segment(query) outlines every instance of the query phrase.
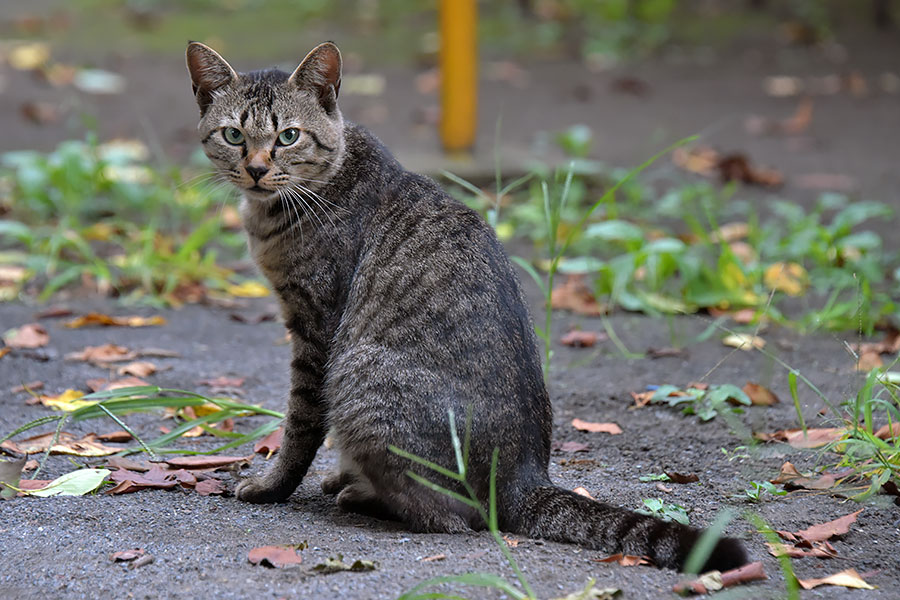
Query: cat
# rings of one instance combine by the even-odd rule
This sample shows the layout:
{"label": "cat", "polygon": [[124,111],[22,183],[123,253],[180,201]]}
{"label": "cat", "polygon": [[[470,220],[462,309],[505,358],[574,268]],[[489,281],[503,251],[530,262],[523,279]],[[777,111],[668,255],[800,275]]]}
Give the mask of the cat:
{"label": "cat", "polygon": [[[275,69],[239,74],[212,48],[192,41],[187,48],[187,64],[201,117],[198,127],[205,152],[220,173],[242,192],[240,210],[252,257],[276,293],[292,341],[291,386],[281,451],[266,475],[244,479],[236,489],[237,499],[255,503],[284,502],[299,485],[330,428],[340,452],[340,469],[321,485],[342,509],[400,521],[417,532],[461,532],[486,528],[475,509],[417,483],[406,474],[409,469],[461,493],[460,485],[390,452],[389,444],[443,466],[455,464],[448,424],[449,411],[471,418],[468,480],[483,503],[488,503],[491,453],[498,447],[497,498],[498,524],[502,530],[525,536],[579,544],[586,548],[648,556],[659,567],[681,568],[702,531],[589,499],[554,485],[548,476],[552,415],[533,326],[516,273],[495,234],[479,215],[448,195],[433,180],[406,171],[369,131],[344,120],[337,104],[341,78],[341,54],[330,41],[315,47],[291,74]],[[720,538],[704,568],[726,570],[748,561],[738,539]]]}

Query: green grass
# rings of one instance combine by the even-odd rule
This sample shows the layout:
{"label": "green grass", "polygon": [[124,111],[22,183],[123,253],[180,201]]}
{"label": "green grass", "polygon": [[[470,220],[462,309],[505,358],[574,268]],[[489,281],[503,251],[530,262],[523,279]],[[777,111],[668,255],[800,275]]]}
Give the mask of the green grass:
{"label": "green grass", "polygon": [[45,300],[64,287],[79,285],[100,293],[160,304],[177,304],[183,301],[183,291],[191,286],[220,291],[241,278],[221,263],[244,255],[243,236],[224,228],[221,209],[230,201],[230,192],[203,173],[186,181],[187,171],[152,166],[141,144],[100,144],[90,136],[85,142],[67,141],[50,154],[31,151],[11,152],[0,157],[0,183],[10,191],[0,224],[0,263],[24,269],[17,285],[2,288],[4,300],[18,296],[26,283]]}

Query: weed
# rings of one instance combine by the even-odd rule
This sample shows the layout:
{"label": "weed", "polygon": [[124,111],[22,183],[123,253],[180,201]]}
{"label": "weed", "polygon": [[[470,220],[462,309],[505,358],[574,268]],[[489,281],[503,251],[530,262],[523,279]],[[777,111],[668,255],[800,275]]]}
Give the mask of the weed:
{"label": "weed", "polygon": [[742,498],[750,502],[755,503],[763,501],[766,494],[774,496],[783,496],[788,493],[783,490],[779,490],[773,483],[766,481],[762,482],[754,481],[750,482],[751,487],[745,489],[743,494],[735,495],[734,498]]}
{"label": "weed", "polygon": [[667,482],[672,480],[668,475],[664,473],[660,474],[649,473],[639,477],[639,481],[644,482],[651,482],[655,481],[662,482]]}
{"label": "weed", "polygon": [[[742,389],[730,384],[722,385],[713,385],[704,390],[692,387],[682,390],[672,385],[664,385],[658,387],[651,398],[651,402],[665,404],[672,407],[681,407],[684,415],[695,415],[705,422],[725,413],[735,413],[743,410],[739,407],[751,405],[751,400]],[[740,406],[734,406],[735,402]]]}
{"label": "weed", "polygon": [[644,508],[634,511],[639,513],[653,516],[666,521],[673,521],[685,525],[689,525],[689,518],[685,507],[675,504],[669,504],[660,499],[655,499],[651,498],[642,500]]}

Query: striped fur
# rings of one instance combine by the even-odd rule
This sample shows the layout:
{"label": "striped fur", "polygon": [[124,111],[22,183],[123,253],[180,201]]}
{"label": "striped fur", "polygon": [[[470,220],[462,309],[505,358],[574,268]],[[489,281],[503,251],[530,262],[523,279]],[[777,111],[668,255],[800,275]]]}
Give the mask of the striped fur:
{"label": "striped fur", "polygon": [[[448,433],[448,409],[453,409],[463,430],[465,414],[471,413],[469,480],[481,500],[488,501],[489,457],[499,447],[498,487],[500,527],[510,532],[651,557],[658,566],[679,568],[700,532],[590,500],[554,486],[548,477],[552,416],[533,328],[516,274],[491,228],[475,213],[447,195],[432,180],[405,171],[368,131],[343,121],[336,103],[340,80],[340,55],[332,43],[316,47],[292,75],[275,70],[238,75],[216,52],[195,42],[188,48],[188,64],[201,113],[200,134],[207,154],[223,175],[244,191],[241,210],[253,257],[278,296],[293,345],[292,374],[284,441],[275,466],[264,475],[246,480],[237,488],[237,498],[251,502],[282,502],[297,488],[330,427],[342,454],[340,471],[324,481],[323,491],[334,494],[342,508],[401,520],[414,531],[458,532],[485,527],[475,511],[413,482],[405,473],[410,468],[431,479],[437,476],[387,451],[390,444],[439,464],[455,464]],[[741,565],[747,559],[738,541],[722,539],[707,566],[723,568]],[[304,131],[295,146],[278,147],[274,140],[288,126]],[[228,143],[222,132],[227,126],[240,129],[246,141],[243,147]],[[303,191],[285,191],[299,184]]]}

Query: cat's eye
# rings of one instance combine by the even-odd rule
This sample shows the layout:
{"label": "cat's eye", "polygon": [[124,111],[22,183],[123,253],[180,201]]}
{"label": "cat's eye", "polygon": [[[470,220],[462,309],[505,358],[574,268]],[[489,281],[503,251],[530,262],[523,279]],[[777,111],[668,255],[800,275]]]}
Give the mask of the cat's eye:
{"label": "cat's eye", "polygon": [[298,138],[300,133],[299,129],[295,128],[290,128],[281,132],[278,137],[277,141],[278,145],[284,146],[288,146],[294,143]]}
{"label": "cat's eye", "polygon": [[235,145],[240,145],[244,143],[244,135],[239,129],[232,127],[228,127],[223,130],[223,136],[226,141],[230,144]]}

